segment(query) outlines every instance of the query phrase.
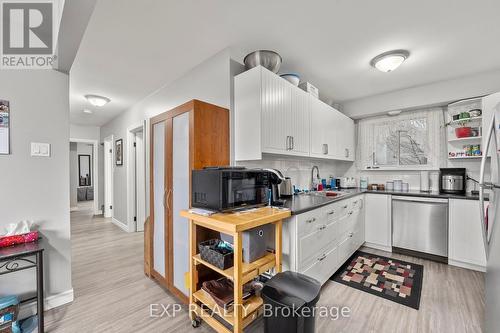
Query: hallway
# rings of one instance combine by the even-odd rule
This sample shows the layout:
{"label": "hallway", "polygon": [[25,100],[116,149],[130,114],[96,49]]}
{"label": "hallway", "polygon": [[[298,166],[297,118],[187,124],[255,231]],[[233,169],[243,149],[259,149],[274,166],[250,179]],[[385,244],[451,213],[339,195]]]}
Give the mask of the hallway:
{"label": "hallway", "polygon": [[[171,332],[177,329],[191,328],[185,310],[175,318],[150,318],[149,311],[151,303],[171,304],[177,301],[150,279],[146,278],[143,272],[143,233],[127,233],[111,223],[111,219],[92,215],[91,207],[80,206],[79,210],[71,213],[72,265],[72,278],[75,298],[73,303],[46,312],[46,331],[70,333],[91,332]],[[206,332],[207,327],[196,330],[196,332]]]}

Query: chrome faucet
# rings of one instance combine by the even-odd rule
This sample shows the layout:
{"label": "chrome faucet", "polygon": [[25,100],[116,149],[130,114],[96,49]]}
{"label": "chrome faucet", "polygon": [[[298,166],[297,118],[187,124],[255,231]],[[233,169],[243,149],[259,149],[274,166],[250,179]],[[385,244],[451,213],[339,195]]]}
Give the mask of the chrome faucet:
{"label": "chrome faucet", "polygon": [[315,168],[317,170],[316,177],[318,179],[320,179],[319,168],[318,166],[314,165],[311,170],[311,184],[310,189],[312,190],[316,190],[314,186],[314,172]]}

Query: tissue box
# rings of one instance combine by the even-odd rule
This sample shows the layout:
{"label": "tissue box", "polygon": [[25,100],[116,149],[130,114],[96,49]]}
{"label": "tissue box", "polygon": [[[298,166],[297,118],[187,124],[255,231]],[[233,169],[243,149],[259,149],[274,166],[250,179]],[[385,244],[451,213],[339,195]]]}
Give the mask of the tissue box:
{"label": "tissue box", "polygon": [[10,236],[0,237],[0,248],[5,247],[6,247],[18,244],[27,243],[36,241],[38,238],[38,231],[33,231],[31,232],[19,235],[14,235]]}

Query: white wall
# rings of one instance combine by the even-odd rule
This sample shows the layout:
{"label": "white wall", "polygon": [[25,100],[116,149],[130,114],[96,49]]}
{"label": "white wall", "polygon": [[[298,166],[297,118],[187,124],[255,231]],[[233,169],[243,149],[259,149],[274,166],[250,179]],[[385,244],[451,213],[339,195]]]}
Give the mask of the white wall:
{"label": "white wall", "polygon": [[[101,141],[106,137],[113,135],[115,140],[123,139],[124,148],[127,148],[127,129],[140,124],[153,116],[169,110],[193,99],[197,99],[224,107],[229,108],[230,104],[230,50],[223,50],[199,65],[171,84],[160,88],[105,125],[101,127]],[[114,167],[114,187],[113,206],[115,220],[127,225],[126,169],[127,149],[124,149],[124,165]],[[149,163],[146,163],[147,171],[146,193],[149,193]],[[146,128],[147,146],[149,148],[149,129]],[[149,149],[147,150],[146,161],[149,161]],[[147,203],[150,195],[147,195]],[[149,211],[149,203],[147,207]]]}
{"label": "white wall", "polygon": [[72,139],[85,140],[95,140],[99,141],[100,139],[100,127],[96,126],[87,126],[71,124],[70,127],[70,138]]}
{"label": "white wall", "polygon": [[[11,155],[0,155],[0,209],[1,213],[0,228],[10,223],[16,223],[22,220],[32,220],[38,225],[42,235],[46,239],[45,264],[45,297],[52,297],[66,292],[72,296],[71,271],[71,256],[69,203],[69,82],[66,74],[50,70],[2,70],[0,84],[0,98],[10,100],[11,112]],[[16,294],[34,290],[35,284],[33,269],[1,277],[0,294]],[[30,142],[43,142],[51,144],[51,157],[30,157]]]}
{"label": "white wall", "polygon": [[441,104],[452,101],[478,96],[485,95],[500,91],[500,70],[497,70],[447,81],[443,81],[421,86],[414,87],[346,102],[343,103],[343,112],[353,118],[362,118],[386,112],[390,110],[396,110],[421,107],[431,105]]}

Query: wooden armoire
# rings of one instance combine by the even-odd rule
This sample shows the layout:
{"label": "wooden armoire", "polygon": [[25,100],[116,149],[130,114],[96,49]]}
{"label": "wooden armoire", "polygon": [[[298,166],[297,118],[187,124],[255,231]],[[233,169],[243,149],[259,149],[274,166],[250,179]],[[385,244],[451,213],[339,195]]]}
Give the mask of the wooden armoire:
{"label": "wooden armoire", "polygon": [[189,292],[186,285],[189,272],[189,245],[188,222],[179,215],[179,211],[190,208],[191,198],[191,170],[198,169],[208,166],[218,166],[229,165],[229,113],[227,109],[197,100],[192,100],[169,111],[165,112],[150,119],[150,217],[149,238],[151,248],[149,262],[152,277],[181,300],[187,304]]}

